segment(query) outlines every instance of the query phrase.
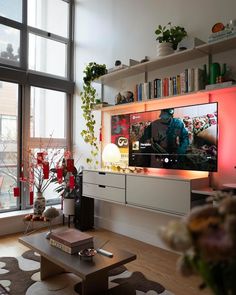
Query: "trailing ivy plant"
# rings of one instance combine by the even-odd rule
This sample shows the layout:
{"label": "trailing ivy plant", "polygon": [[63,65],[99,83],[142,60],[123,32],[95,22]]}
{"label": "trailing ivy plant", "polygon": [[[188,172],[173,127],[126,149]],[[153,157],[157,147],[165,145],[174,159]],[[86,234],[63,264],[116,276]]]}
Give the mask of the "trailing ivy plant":
{"label": "trailing ivy plant", "polygon": [[[92,164],[94,160],[98,154],[98,145],[97,138],[95,135],[95,126],[96,122],[92,113],[93,107],[96,101],[96,91],[92,84],[94,80],[107,73],[106,66],[105,64],[98,64],[94,62],[90,62],[86,67],[83,72],[85,75],[83,78],[83,91],[79,94],[81,95],[83,116],[85,120],[86,124],[85,129],[81,131],[81,135],[86,143],[88,143],[91,147],[91,158],[86,159],[87,164]],[[95,165],[98,165],[98,161],[95,160]]]}

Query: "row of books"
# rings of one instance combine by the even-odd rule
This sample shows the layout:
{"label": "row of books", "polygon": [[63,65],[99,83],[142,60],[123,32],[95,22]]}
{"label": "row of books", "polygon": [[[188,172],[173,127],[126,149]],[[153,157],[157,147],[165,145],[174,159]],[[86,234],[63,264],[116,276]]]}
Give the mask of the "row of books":
{"label": "row of books", "polygon": [[69,230],[58,232],[52,232],[50,236],[50,245],[51,245],[60,249],[65,252],[69,253],[70,254],[74,254],[80,251],[80,250],[93,247],[93,237],[87,234],[75,229],[67,229]]}
{"label": "row of books", "polygon": [[162,78],[161,79],[157,78],[150,82],[137,84],[135,88],[134,95],[134,101],[141,101],[148,100],[153,98],[157,98],[176,95],[187,93],[204,89],[205,85],[205,74],[204,70],[197,68],[189,68],[183,72],[178,75],[170,77]]}

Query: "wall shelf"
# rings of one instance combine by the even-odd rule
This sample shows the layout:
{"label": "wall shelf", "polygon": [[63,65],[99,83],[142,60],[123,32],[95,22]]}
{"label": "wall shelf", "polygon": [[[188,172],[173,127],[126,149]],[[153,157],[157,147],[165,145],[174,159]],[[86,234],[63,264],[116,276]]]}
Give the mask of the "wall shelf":
{"label": "wall shelf", "polygon": [[226,39],[212,43],[200,45],[192,49],[189,49],[179,52],[166,56],[157,58],[144,63],[142,63],[120,70],[115,71],[111,73],[102,76],[95,82],[103,84],[132,76],[136,75],[155,70],[176,64],[182,63],[188,61],[206,56],[210,54],[215,54],[219,53],[236,48],[236,37],[232,37],[227,39]]}
{"label": "wall shelf", "polygon": [[[166,103],[168,100],[172,102],[171,103],[185,97],[189,100],[191,99],[189,98],[196,98],[205,97],[210,95],[214,93],[220,94],[222,93],[231,92],[236,90],[236,85],[235,85],[227,87],[214,89],[210,90],[202,90],[195,92],[191,92],[179,95],[165,97],[147,100],[143,101],[139,101],[131,103],[116,105],[101,108],[101,112],[106,112],[121,111],[139,107],[150,107],[157,104],[164,102]],[[201,103],[200,100],[199,103]]]}

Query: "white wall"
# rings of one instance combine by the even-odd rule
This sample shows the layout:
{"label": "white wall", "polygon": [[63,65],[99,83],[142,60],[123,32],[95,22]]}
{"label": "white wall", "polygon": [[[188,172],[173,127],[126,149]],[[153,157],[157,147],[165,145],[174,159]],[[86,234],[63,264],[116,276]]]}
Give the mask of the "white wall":
{"label": "white wall", "polygon": [[[236,4],[236,0],[227,0],[223,2],[220,0],[200,0],[196,1],[190,0],[121,0],[117,1],[113,0],[76,0],[76,13],[75,38],[76,48],[75,53],[76,57],[75,62],[76,94],[74,112],[74,143],[78,154],[80,158],[80,163],[86,166],[84,160],[89,154],[89,149],[83,142],[80,133],[83,127],[82,113],[80,108],[81,104],[79,96],[82,85],[83,69],[89,61],[94,61],[98,63],[105,63],[108,68],[112,67],[117,59],[121,60],[123,64],[128,64],[130,58],[140,60],[146,56],[155,57],[156,53],[156,44],[154,31],[159,24],[164,25],[171,21],[173,25],[180,25],[185,27],[189,35],[199,38],[206,42],[213,25],[218,22],[226,23],[235,18]],[[117,205],[101,202],[96,202],[96,219],[97,223],[107,228],[156,245],[160,245],[156,232],[158,227],[162,223],[166,223],[171,217],[156,213],[152,213],[132,208],[127,208]],[[100,115],[97,111],[96,116],[99,128],[101,120]],[[120,87],[125,88],[126,81],[120,81]],[[106,97],[107,102],[114,97]]]}

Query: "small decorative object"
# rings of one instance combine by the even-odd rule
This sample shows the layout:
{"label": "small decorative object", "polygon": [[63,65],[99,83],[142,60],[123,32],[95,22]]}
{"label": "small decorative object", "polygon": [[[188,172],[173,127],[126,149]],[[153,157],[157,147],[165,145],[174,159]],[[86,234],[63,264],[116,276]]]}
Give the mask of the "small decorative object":
{"label": "small decorative object", "polygon": [[177,48],[178,44],[183,38],[187,36],[187,32],[186,31],[183,27],[177,26],[172,26],[170,21],[166,26],[163,26],[159,25],[157,29],[156,28],[155,33],[157,36],[156,40],[160,41],[159,42],[157,46],[157,54],[160,56],[168,55],[174,52]]}
{"label": "small decorative object", "polygon": [[45,209],[46,203],[45,196],[44,198],[42,192],[38,191],[36,194],[37,197],[36,198],[33,205],[34,211],[34,215],[41,216],[42,216],[43,213]]}
{"label": "small decorative object", "polygon": [[56,208],[52,207],[49,208],[45,211],[43,215],[46,219],[47,220],[49,221],[49,231],[46,235],[46,238],[49,239],[51,235],[52,231],[52,227],[51,229],[53,219],[54,219],[59,216],[59,212]]}
{"label": "small decorative object", "polygon": [[86,67],[84,71],[83,71],[85,75],[83,79],[84,82],[83,87],[83,91],[80,93],[82,102],[83,117],[86,122],[86,128],[81,131],[81,135],[85,142],[89,144],[91,148],[91,157],[86,159],[86,162],[89,164],[95,163],[95,166],[99,164],[97,159],[98,153],[98,144],[97,139],[95,135],[95,129],[94,127],[96,122],[92,113],[95,102],[96,96],[96,89],[91,85],[94,80],[107,73],[106,64],[98,64],[94,62],[90,62]]}
{"label": "small decorative object", "polygon": [[84,249],[78,252],[79,255],[81,259],[89,259],[89,260],[93,258],[97,253],[97,251],[96,250],[92,248],[87,248],[89,249]]}
{"label": "small decorative object", "polygon": [[116,105],[119,104],[129,103],[134,101],[134,96],[133,92],[129,91],[127,91],[122,94],[119,92],[115,98],[115,103]]}
{"label": "small decorative object", "polygon": [[193,208],[185,220],[179,221],[172,221],[165,227],[161,229],[160,234],[165,243],[172,249],[183,253],[179,260],[177,265],[181,273],[186,276],[196,273],[200,275],[204,282],[199,288],[209,287],[214,295],[232,295],[236,294],[236,281],[235,279],[236,269],[236,196],[223,192],[218,192],[213,206],[212,204],[201,206]]}

